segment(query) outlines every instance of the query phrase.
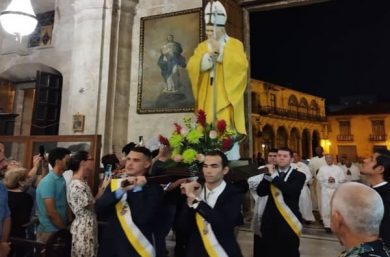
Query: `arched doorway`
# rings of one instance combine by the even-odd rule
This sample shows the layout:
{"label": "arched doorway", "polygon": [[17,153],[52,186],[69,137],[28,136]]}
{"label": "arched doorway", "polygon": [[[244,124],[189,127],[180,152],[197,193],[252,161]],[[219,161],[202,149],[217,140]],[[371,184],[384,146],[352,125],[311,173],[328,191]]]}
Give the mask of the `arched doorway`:
{"label": "arched doorway", "polygon": [[61,107],[62,89],[62,74],[58,71],[51,67],[40,63],[23,63],[11,67],[0,74],[0,77],[4,78],[12,82],[12,89],[14,92],[12,99],[7,99],[15,103],[12,112],[19,115],[17,124],[14,129],[15,135],[58,135],[59,123]]}
{"label": "arched doorway", "polygon": [[307,159],[311,157],[311,152],[310,150],[311,148],[310,133],[308,129],[304,129],[302,132],[302,157],[303,159]]}
{"label": "arched doorway", "polygon": [[312,150],[313,154],[315,152],[315,148],[319,146],[320,146],[320,135],[318,131],[316,130],[314,130],[312,134],[312,140],[311,145],[312,143]]}
{"label": "arched doorway", "polygon": [[264,154],[268,153],[268,150],[275,147],[275,134],[273,129],[272,126],[271,126],[267,124],[267,125],[264,126],[262,130],[262,144],[264,144],[264,149],[265,153]]}
{"label": "arched doorway", "polygon": [[299,154],[301,153],[300,144],[300,135],[298,129],[295,127],[291,129],[290,136],[290,142],[289,146],[293,151],[298,153]]}
{"label": "arched doorway", "polygon": [[279,127],[277,131],[276,140],[276,146],[277,148],[286,147],[288,146],[288,133],[285,127]]}

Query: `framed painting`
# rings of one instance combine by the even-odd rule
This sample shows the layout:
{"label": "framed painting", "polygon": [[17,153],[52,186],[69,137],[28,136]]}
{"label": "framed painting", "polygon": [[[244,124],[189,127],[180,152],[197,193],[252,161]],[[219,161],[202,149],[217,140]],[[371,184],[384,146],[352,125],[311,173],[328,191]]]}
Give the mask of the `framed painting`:
{"label": "framed painting", "polygon": [[139,74],[137,104],[137,113],[141,114],[154,113],[163,113],[190,112],[194,111],[194,100],[192,92],[191,85],[186,68],[186,64],[192,55],[195,48],[202,41],[202,12],[201,8],[196,8],[182,11],[141,18],[140,39]]}
{"label": "framed painting", "polygon": [[73,123],[72,128],[74,132],[84,132],[85,115],[78,114],[74,114],[76,115],[73,115]]}

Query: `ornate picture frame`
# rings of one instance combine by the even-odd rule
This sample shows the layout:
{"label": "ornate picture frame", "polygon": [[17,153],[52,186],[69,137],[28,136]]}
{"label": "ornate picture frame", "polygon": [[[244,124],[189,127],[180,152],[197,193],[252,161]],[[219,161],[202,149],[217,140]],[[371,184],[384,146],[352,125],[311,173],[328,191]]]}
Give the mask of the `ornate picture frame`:
{"label": "ornate picture frame", "polygon": [[138,83],[137,106],[137,113],[141,114],[158,113],[194,112],[194,99],[192,93],[191,84],[185,67],[195,48],[202,40],[203,31],[202,22],[202,8],[195,8],[187,10],[146,17],[141,18],[140,35],[139,74]]}

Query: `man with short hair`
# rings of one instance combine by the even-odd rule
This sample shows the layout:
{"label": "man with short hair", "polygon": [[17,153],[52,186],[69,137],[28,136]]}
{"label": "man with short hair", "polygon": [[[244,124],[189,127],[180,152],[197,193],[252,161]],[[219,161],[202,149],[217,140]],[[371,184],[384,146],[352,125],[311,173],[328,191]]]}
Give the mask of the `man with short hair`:
{"label": "man with short hair", "polygon": [[185,257],[231,256],[234,257],[241,257],[242,253],[235,237],[234,230],[241,220],[241,207],[243,200],[243,195],[235,185],[224,182],[224,176],[229,172],[228,161],[224,153],[217,151],[213,151],[206,154],[203,166],[203,173],[205,180],[204,186],[195,181],[182,184],[181,186],[187,198],[187,203],[180,214],[178,224],[178,229],[187,236],[187,243],[184,247]]}
{"label": "man with short hair", "polygon": [[321,191],[321,195],[319,204],[320,204],[321,215],[324,227],[327,233],[331,233],[330,226],[330,201],[333,194],[335,190],[336,190],[340,183],[345,182],[345,178],[343,172],[339,166],[334,164],[334,160],[332,154],[326,154],[325,158],[327,165],[320,168],[317,174],[317,180],[320,185]]}
{"label": "man with short hair", "polygon": [[133,147],[126,157],[126,164],[125,171],[128,178],[112,179],[110,187],[106,189],[102,196],[96,202],[96,211],[98,215],[107,220],[107,224],[104,228],[102,242],[99,246],[98,256],[105,257],[151,256],[155,256],[155,250],[152,237],[153,227],[153,219],[156,219],[157,210],[162,201],[163,191],[159,184],[147,184],[146,175],[151,165],[151,153],[149,149],[141,146]]}
{"label": "man with short hair", "polygon": [[266,204],[261,224],[261,232],[264,241],[263,248],[263,256],[270,257],[299,257],[299,238],[302,228],[301,219],[301,215],[299,211],[299,197],[303,186],[305,182],[305,175],[291,167],[293,152],[288,148],[279,148],[276,160],[277,166],[271,164],[267,164],[269,172],[265,174],[256,191],[260,197],[269,196]]}
{"label": "man with short hair", "polygon": [[380,257],[390,257],[390,251],[379,237],[379,229],[384,211],[383,203],[378,193],[374,190],[362,184],[354,182],[350,182],[342,185],[337,189],[332,198],[331,205],[331,226],[332,230],[337,236],[341,244],[346,248],[346,252],[341,256],[348,257],[369,257],[373,256]]}
{"label": "man with short hair", "polygon": [[[254,234],[253,249],[253,256],[258,257],[262,256],[262,252],[263,244],[262,236],[260,230],[261,221],[265,206],[267,202],[268,196],[261,197],[257,194],[256,190],[259,184],[262,180],[264,176],[264,173],[258,174],[260,175],[253,176],[248,179],[248,183],[250,192],[255,202],[253,211],[252,222],[251,226],[252,226]],[[269,149],[267,157],[267,164],[276,165],[276,160],[278,149]],[[260,169],[259,172],[264,172],[264,170]]]}
{"label": "man with short hair", "polygon": [[360,171],[359,167],[352,163],[353,162],[349,159],[345,159],[343,164],[340,166],[344,173],[344,175],[346,179],[346,181],[351,182],[359,182],[360,180]]}
{"label": "man with short hair", "polygon": [[390,151],[386,150],[379,150],[374,153],[372,157],[365,159],[363,165],[361,169],[361,173],[365,175],[369,183],[380,195],[384,204],[384,216],[381,225],[379,234],[387,246],[390,247],[390,182]]}
{"label": "man with short hair", "polygon": [[52,234],[58,230],[66,228],[68,224],[70,211],[69,212],[66,196],[66,183],[63,174],[66,169],[67,171],[67,164],[70,157],[70,150],[63,148],[55,148],[49,152],[49,162],[52,168],[46,176],[39,182],[36,192],[36,200],[38,212],[39,224],[37,234],[37,240],[41,242],[45,243]]}

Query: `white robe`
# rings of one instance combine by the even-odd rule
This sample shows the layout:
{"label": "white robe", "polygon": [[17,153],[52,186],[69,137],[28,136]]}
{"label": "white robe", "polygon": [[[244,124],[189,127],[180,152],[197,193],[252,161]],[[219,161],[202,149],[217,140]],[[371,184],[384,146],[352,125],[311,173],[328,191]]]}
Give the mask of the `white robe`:
{"label": "white robe", "polygon": [[310,188],[307,186],[312,184],[312,179],[313,177],[308,166],[302,162],[298,162],[296,163],[292,163],[291,166],[301,172],[305,174],[306,178],[305,183],[301,191],[300,197],[299,200],[299,209],[304,220],[309,221],[315,221],[315,218],[313,214],[313,209],[311,195]]}
{"label": "white robe", "polygon": [[[344,173],[340,167],[336,165],[327,165],[321,167],[317,175],[317,179],[321,186],[321,203],[320,201],[321,209],[321,214],[323,222],[325,228],[330,228],[330,204],[331,198],[333,194],[337,188],[339,184],[345,182],[345,178]],[[332,177],[336,180],[333,184],[328,182],[329,177]]]}
{"label": "white robe", "polygon": [[[354,164],[352,164],[350,168],[346,167],[346,165],[342,165],[340,166],[341,168],[344,172],[344,174],[346,181],[350,182],[351,181],[356,181],[354,182],[360,181],[360,171],[359,167]],[[348,169],[351,173],[351,175],[348,175]]]}
{"label": "white robe", "polygon": [[249,178],[248,179],[249,190],[255,202],[253,213],[251,226],[255,235],[262,236],[260,231],[262,216],[269,196],[265,196],[261,197],[257,194],[257,190],[256,190],[259,184],[262,180],[264,176],[264,174],[258,174],[260,175],[253,176]]}
{"label": "white robe", "polygon": [[321,167],[326,165],[325,157],[324,156],[320,158],[318,156],[314,156],[316,157],[311,158],[308,166],[309,166],[313,179],[312,186],[310,187],[312,200],[313,209],[318,211],[321,212],[321,207],[319,203],[320,203],[321,199],[321,192],[320,183],[317,182],[316,177],[316,173],[319,169]]}

